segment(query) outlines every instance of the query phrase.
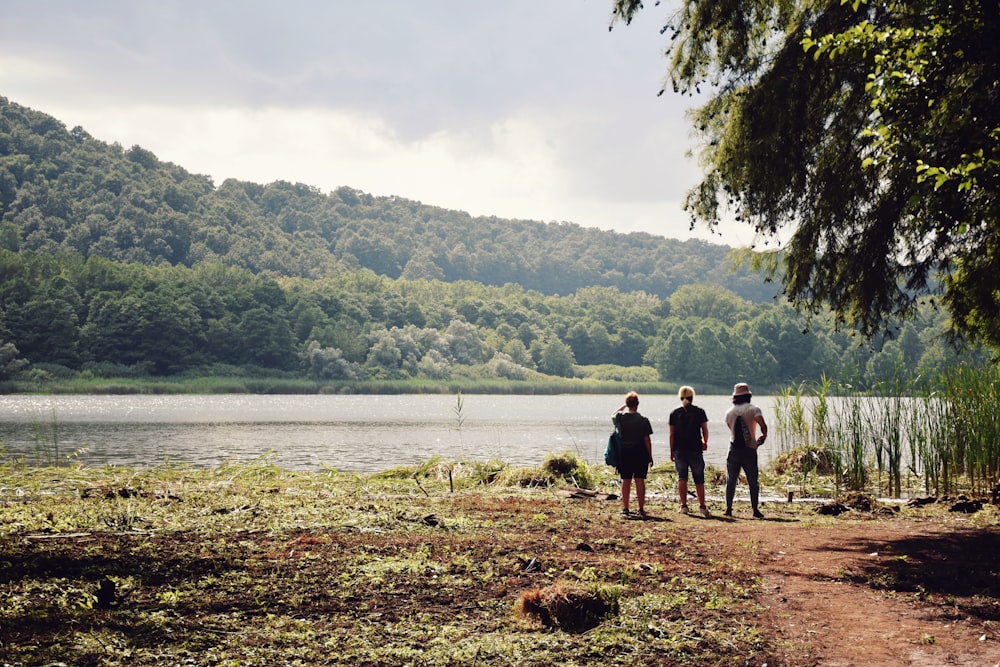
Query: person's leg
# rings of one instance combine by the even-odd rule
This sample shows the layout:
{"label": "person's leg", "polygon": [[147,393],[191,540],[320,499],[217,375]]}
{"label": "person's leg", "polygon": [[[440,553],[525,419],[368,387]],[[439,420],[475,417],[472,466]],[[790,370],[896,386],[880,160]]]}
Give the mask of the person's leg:
{"label": "person's leg", "polygon": [[696,493],[699,503],[699,507],[703,510],[707,509],[705,494],[705,488],[704,484],[696,484]]}
{"label": "person's leg", "polygon": [[635,480],[636,493],[637,497],[638,511],[642,516],[645,512],[644,508],[645,500],[645,478],[640,477],[636,477]]}
{"label": "person's leg", "polygon": [[749,488],[751,506],[755,517],[761,515],[758,508],[759,498],[759,475],[758,460],[756,451],[751,450],[748,455],[744,457],[743,468],[746,474]]}
{"label": "person's leg", "polygon": [[622,510],[625,514],[629,511],[629,507],[631,488],[631,477],[623,477],[621,481],[621,490]]}
{"label": "person's leg", "polygon": [[687,507],[688,491],[688,481],[689,467],[686,458],[678,452],[675,456],[675,468],[678,475],[678,490],[680,507],[683,512]]}
{"label": "person's leg", "polygon": [[705,516],[709,515],[705,497],[705,464],[703,455],[699,455],[691,458],[690,462],[691,474],[696,490],[696,494],[700,509]]}
{"label": "person's leg", "polygon": [[738,455],[732,450],[730,450],[726,464],[727,473],[726,490],[726,513],[731,514],[734,499],[736,486],[738,482],[741,465]]}

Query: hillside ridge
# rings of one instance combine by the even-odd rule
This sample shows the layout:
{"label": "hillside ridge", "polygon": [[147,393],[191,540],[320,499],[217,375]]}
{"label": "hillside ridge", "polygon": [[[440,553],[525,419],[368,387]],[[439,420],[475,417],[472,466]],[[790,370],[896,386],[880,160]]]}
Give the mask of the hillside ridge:
{"label": "hillside ridge", "polygon": [[216,186],[210,177],[191,173],[137,145],[127,149],[95,139],[79,126],[69,130],[56,118],[0,97],[0,247],[14,251],[71,252],[129,263],[194,266],[203,262],[220,263],[270,277],[315,277],[364,269],[392,278],[472,281],[494,286],[512,283],[547,294],[570,294],[586,286],[616,287],[624,291],[643,291],[664,299],[685,284],[704,283],[718,285],[756,303],[773,299],[777,288],[744,269],[734,270],[729,247],[700,240],[679,241],[641,232],[622,233],[588,228],[569,222],[546,222],[471,215],[391,195],[375,196],[344,185],[326,194],[313,186],[280,180],[265,185],[228,179]]}

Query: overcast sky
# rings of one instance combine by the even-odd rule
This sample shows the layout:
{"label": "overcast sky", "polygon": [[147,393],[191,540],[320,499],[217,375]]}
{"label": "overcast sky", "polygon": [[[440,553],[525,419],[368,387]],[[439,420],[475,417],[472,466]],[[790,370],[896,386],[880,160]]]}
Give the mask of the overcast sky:
{"label": "overcast sky", "polygon": [[669,10],[649,3],[632,26],[618,25],[609,32],[611,0],[285,0],[5,0],[0,25],[0,96],[59,118],[69,128],[80,125],[94,137],[128,147],[137,144],[190,171],[211,176],[217,185],[230,178],[261,183],[283,180],[308,184],[327,192],[344,185],[380,196],[395,195],[476,215],[567,222],[623,232],[644,231],[672,238],[702,238],[732,246],[751,242],[750,229],[735,225],[712,237],[703,226],[691,232],[680,202],[699,174],[686,112],[692,100],[669,93],[657,97],[666,75],[665,38],[658,32]]}

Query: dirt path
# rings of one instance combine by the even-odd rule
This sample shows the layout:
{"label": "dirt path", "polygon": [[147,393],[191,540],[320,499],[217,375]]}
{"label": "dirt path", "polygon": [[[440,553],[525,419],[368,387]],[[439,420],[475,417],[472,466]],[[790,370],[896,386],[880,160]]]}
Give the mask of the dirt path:
{"label": "dirt path", "polygon": [[700,524],[722,548],[756,551],[771,628],[786,648],[785,664],[836,667],[879,665],[933,666],[944,665],[988,667],[1000,664],[1000,619],[997,599],[980,596],[980,591],[997,590],[1000,564],[1000,538],[995,531],[947,531],[939,525],[896,519],[890,521],[846,522],[841,530],[815,530],[776,517],[764,521],[732,520],[720,531],[715,521]]}

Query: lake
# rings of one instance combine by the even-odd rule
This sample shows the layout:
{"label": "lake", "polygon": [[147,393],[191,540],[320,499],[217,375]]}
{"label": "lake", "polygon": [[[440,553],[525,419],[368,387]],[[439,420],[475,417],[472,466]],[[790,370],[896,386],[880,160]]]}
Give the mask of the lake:
{"label": "lake", "polygon": [[[246,462],[268,454],[275,465],[294,470],[315,470],[324,465],[347,472],[373,472],[403,465],[415,465],[436,456],[458,461],[502,460],[513,466],[538,466],[547,454],[570,451],[591,462],[602,462],[613,413],[623,402],[623,395],[571,395],[549,396],[462,395],[461,423],[456,415],[457,395],[237,395],[102,396],[84,395],[0,396],[0,450],[6,460],[22,456],[28,465],[57,463],[69,457],[88,466],[152,467],[168,461],[212,468],[226,462]],[[698,396],[695,403],[705,409],[710,419],[708,462],[723,469],[729,434],[722,419],[731,402],[729,396]],[[667,416],[679,403],[674,395],[641,396],[640,412],[652,420],[654,457],[658,464],[669,459]],[[770,424],[773,419],[772,397],[754,397]],[[762,448],[762,464],[774,453]]]}

